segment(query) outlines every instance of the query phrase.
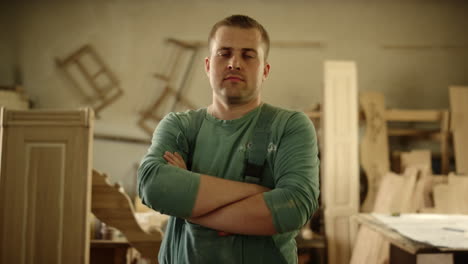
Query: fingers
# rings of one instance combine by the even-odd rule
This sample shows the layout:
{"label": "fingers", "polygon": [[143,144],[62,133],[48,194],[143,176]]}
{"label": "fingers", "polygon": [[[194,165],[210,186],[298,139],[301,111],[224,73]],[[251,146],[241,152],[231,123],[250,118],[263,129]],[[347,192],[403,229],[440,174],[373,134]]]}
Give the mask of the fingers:
{"label": "fingers", "polygon": [[163,156],[166,161],[172,165],[176,165],[177,163],[173,154],[167,151],[166,151]]}
{"label": "fingers", "polygon": [[186,167],[185,162],[183,158],[179,153],[175,152],[174,154],[168,151],[166,151],[163,156],[166,161],[171,165],[184,169],[186,169]]}

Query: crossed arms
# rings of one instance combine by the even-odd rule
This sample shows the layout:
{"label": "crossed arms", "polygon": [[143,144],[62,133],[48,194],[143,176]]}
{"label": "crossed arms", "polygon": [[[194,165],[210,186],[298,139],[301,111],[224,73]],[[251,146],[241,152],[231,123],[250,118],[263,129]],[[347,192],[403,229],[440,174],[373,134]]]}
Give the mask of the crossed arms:
{"label": "crossed arms", "polygon": [[286,124],[282,124],[286,129],[281,135],[281,144],[276,153],[274,164],[274,176],[275,188],[271,190],[258,185],[234,181],[188,171],[185,167],[184,158],[173,152],[186,151],[178,131],[183,131],[186,117],[172,114],[161,121],[153,137],[153,143],[141,164],[138,173],[138,190],[144,204],[162,213],[187,219],[192,222],[213,229],[229,233],[253,235],[270,235],[299,229],[310,217],[313,212],[318,208],[318,164],[316,139],[314,129],[307,116],[302,114],[294,115]]}
{"label": "crossed arms", "polygon": [[[228,180],[202,174],[200,177],[199,189],[191,215],[188,220],[193,223],[228,233],[255,235],[272,235],[276,233],[271,213],[266,204],[263,198],[263,192],[269,191],[268,188],[258,185]],[[183,169],[187,169],[183,158],[177,153],[165,152],[163,157],[169,164]]]}

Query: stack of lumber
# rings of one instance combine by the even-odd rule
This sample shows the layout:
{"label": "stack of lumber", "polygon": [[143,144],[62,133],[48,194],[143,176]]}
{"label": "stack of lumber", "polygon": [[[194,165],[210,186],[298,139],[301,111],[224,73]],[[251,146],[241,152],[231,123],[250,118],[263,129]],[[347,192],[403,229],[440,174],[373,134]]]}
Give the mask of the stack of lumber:
{"label": "stack of lumber", "polygon": [[[411,166],[406,169],[404,174],[400,175],[389,172],[383,177],[382,182],[376,197],[373,212],[394,214],[397,213],[416,213],[420,212],[431,213],[454,214],[468,214],[468,176],[457,175],[453,174],[436,176],[429,173],[429,170],[415,166]],[[368,228],[363,226],[359,229],[351,261],[352,264],[363,263],[388,263],[389,251],[389,242],[385,241],[382,236]]]}

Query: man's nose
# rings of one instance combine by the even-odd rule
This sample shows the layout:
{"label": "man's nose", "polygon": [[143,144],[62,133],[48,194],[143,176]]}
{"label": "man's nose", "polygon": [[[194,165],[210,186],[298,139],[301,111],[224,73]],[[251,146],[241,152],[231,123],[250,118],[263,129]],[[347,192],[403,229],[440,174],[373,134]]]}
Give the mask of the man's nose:
{"label": "man's nose", "polygon": [[231,70],[240,70],[241,68],[239,58],[238,60],[237,56],[232,56],[229,61],[228,65],[228,69]]}

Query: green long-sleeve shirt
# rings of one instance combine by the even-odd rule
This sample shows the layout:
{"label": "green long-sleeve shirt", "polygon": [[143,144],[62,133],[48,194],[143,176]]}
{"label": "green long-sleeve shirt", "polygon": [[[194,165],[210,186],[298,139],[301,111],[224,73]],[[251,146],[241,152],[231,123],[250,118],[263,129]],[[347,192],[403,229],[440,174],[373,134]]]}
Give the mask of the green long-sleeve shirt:
{"label": "green long-sleeve shirt", "polygon": [[168,114],[160,123],[154,133],[151,147],[141,163],[138,173],[138,190],[144,204],[158,211],[172,216],[169,222],[160,251],[159,259],[160,263],[188,263],[192,264],[225,263],[297,263],[297,250],[294,237],[318,207],[319,183],[318,175],[319,165],[316,136],[314,126],[304,113],[280,109],[272,123],[267,155],[261,184],[272,189],[263,196],[273,218],[273,222],[278,234],[271,236],[248,236],[242,235],[218,236],[216,231],[185,221],[181,217],[190,217],[198,190],[200,173],[236,181],[244,181],[243,171],[249,152],[251,136],[260,112],[260,106],[239,119],[231,120],[220,120],[206,113],[197,137],[192,163],[192,171],[184,170],[167,164],[163,157],[164,151],[179,152],[187,163],[189,145],[187,141],[190,120],[197,112],[193,111]]}

